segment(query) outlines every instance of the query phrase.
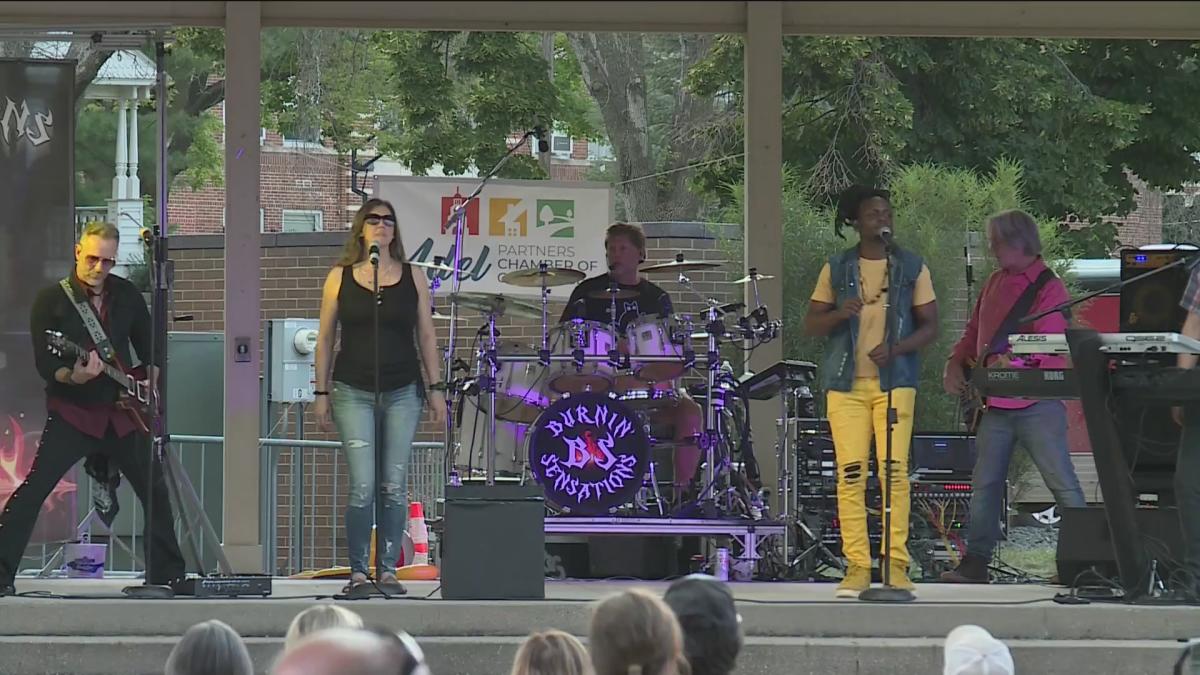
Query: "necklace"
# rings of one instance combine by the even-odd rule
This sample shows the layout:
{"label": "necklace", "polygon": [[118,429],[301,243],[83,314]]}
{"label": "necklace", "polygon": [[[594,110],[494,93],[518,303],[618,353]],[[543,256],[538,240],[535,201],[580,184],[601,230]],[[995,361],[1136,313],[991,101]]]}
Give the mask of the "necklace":
{"label": "necklace", "polygon": [[[860,298],[864,305],[873,305],[881,301],[883,295],[888,291],[887,279],[885,278],[878,292],[876,292],[873,298],[869,300],[865,297],[866,289],[866,285],[863,274],[863,267],[861,261],[858,267]],[[884,273],[886,276],[886,267]]]}

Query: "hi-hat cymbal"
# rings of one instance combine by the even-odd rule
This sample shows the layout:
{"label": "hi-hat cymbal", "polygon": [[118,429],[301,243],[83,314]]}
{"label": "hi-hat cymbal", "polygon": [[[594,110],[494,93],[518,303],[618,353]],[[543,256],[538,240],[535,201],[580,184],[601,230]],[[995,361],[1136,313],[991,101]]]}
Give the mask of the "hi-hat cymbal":
{"label": "hi-hat cymbal", "polygon": [[770,280],[776,278],[772,275],[756,274],[754,275],[750,275],[734,281],[728,282],[732,284],[742,284],[749,283],[750,281],[755,279],[760,280]]}
{"label": "hi-hat cymbal", "polygon": [[522,318],[540,318],[542,314],[540,306],[507,295],[477,292],[464,292],[456,295],[452,294],[449,295],[451,302],[457,302],[460,307],[471,309],[485,313],[493,313],[498,316],[503,315]]}
{"label": "hi-hat cymbal", "polygon": [[599,290],[586,293],[587,298],[606,300],[610,300],[614,298],[620,300],[635,298],[640,294],[637,291],[628,289],[617,289],[613,290]]}
{"label": "hi-hat cymbal", "polygon": [[725,264],[725,261],[707,261],[685,260],[678,256],[676,260],[666,263],[661,263],[642,267],[638,270],[643,273],[671,273],[700,270],[716,269]]}
{"label": "hi-hat cymbal", "polygon": [[543,272],[538,268],[530,268],[511,271],[500,275],[499,280],[504,283],[511,285],[525,287],[542,287],[543,281],[547,287],[576,284],[587,276],[579,270],[563,268],[549,267]]}
{"label": "hi-hat cymbal", "polygon": [[417,261],[410,261],[409,264],[415,266],[439,271],[450,272],[454,271],[453,267],[442,264],[429,263]]}
{"label": "hi-hat cymbal", "polygon": [[[441,312],[434,311],[432,314],[432,319],[436,321],[448,321],[451,319],[450,315],[439,313]],[[464,321],[463,317],[459,316],[456,321],[460,322]]]}

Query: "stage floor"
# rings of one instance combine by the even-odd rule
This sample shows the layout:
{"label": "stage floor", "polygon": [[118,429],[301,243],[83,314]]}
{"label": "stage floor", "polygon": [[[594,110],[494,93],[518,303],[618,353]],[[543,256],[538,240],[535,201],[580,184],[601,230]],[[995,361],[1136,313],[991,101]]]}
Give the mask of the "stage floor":
{"label": "stage floor", "polygon": [[[739,675],[853,672],[860,674],[921,675],[939,671],[944,635],[963,623],[980,624],[1011,646],[1019,673],[1130,673],[1169,672],[1185,638],[1200,637],[1200,613],[1195,606],[1154,606],[1105,603],[1066,605],[1052,601],[1063,588],[1037,585],[962,586],[919,583],[916,603],[885,605],[833,598],[834,583],[731,582],[747,643],[737,670]],[[343,580],[275,580],[270,598],[131,600],[120,593],[130,580],[17,579],[17,590],[25,595],[0,599],[0,672],[10,675],[42,673],[100,674],[158,672],[179,635],[195,623],[210,619],[224,620],[245,637],[259,671],[266,672],[281,646],[281,638],[295,613],[340,591]],[[631,580],[547,581],[545,601],[460,601],[440,599],[437,582],[410,582],[406,598],[343,602],[371,624],[409,631],[422,642],[436,675],[505,675],[518,644],[531,631],[555,628],[586,637],[592,604],[599,598],[634,586],[661,593],[668,583]]]}

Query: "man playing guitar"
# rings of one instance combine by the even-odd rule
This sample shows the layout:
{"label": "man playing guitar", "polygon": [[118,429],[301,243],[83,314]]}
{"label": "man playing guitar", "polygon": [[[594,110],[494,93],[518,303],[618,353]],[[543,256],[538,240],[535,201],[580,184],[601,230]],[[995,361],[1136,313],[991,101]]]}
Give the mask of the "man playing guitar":
{"label": "man playing guitar", "polygon": [[[144,360],[150,353],[152,326],[145,302],[133,283],[109,273],[116,262],[119,239],[118,229],[110,223],[88,223],[75,247],[75,265],[66,285],[56,283],[41,289],[32,307],[30,327],[37,370],[46,381],[48,415],[34,461],[23,483],[13,493],[0,514],[0,596],[15,594],[13,581],[42,505],[60,479],[80,460],[96,454],[111,460],[128,479],[145,509],[149,472],[154,472],[153,504],[154,517],[145,534],[148,582],[166,585],[185,576],[185,565],[174,531],[174,520],[160,465],[151,463],[142,420],[125,405],[127,386],[102,373],[115,367],[125,371],[132,362],[130,347]],[[48,335],[61,342],[88,346],[86,360],[67,357],[71,350],[54,353],[48,349]],[[109,344],[96,346],[82,313],[87,306],[95,317]],[[157,368],[150,367],[150,383],[156,380]],[[103,350],[110,353],[108,360],[100,356]]]}
{"label": "man playing guitar", "polygon": [[[964,331],[944,369],[944,387],[949,394],[962,396],[969,386],[964,377],[964,367],[1010,368],[1062,368],[1064,358],[1052,356],[1016,358],[1009,352],[1008,337],[1015,332],[1062,334],[1068,326],[1062,313],[1052,313],[1019,330],[1014,321],[1020,316],[1039,312],[1066,302],[1070,296],[1063,282],[1048,269],[1041,257],[1041,244],[1036,221],[1023,211],[1015,210],[994,215],[987,224],[988,245],[999,267],[987,280]],[[1064,402],[989,397],[976,430],[977,458],[972,480],[973,490],[967,539],[967,553],[955,570],[942,573],[941,581],[957,583],[989,583],[988,565],[1001,535],[1002,508],[1010,459],[1018,442],[1027,450],[1060,507],[1086,507],[1085,499],[1068,452]]]}

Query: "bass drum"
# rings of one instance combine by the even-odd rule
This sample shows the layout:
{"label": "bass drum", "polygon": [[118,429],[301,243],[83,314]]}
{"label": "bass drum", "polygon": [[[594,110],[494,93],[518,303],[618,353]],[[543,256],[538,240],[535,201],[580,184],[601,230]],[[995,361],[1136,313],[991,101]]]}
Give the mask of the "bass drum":
{"label": "bass drum", "polygon": [[529,430],[527,441],[530,472],[543,489],[547,504],[565,515],[607,515],[634,501],[640,489],[650,461],[650,441],[643,422],[635,411],[609,394],[585,393],[567,395],[550,405]]}

